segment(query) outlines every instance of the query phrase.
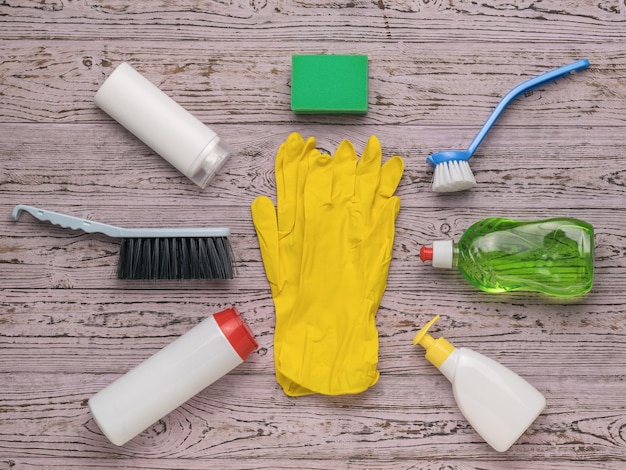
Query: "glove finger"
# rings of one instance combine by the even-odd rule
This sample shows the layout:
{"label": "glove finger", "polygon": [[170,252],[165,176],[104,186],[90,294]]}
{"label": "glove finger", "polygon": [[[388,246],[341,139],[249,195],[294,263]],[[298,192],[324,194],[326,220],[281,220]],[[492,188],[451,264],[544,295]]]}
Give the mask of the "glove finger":
{"label": "glove finger", "polygon": [[339,144],[334,156],[332,187],[332,199],[335,200],[352,197],[354,193],[355,178],[358,159],[354,146],[350,141],[344,140]]}
{"label": "glove finger", "polygon": [[309,150],[315,147],[315,140],[312,136],[305,142],[301,135],[297,133],[292,133],[281,146],[277,154],[275,171],[276,175],[278,222],[280,233],[287,233],[291,231],[298,216],[299,207],[298,202],[302,194],[308,168],[308,161],[306,157]]}
{"label": "glove finger", "polygon": [[367,289],[373,293],[373,298],[380,300],[385,290],[388,271],[392,256],[392,252],[395,235],[395,224],[400,208],[400,198],[396,196],[389,198],[382,208],[380,215],[370,229],[365,243],[372,249],[363,250],[362,266],[367,266],[365,283]]}
{"label": "glove finger", "polygon": [[380,179],[382,158],[382,151],[379,140],[376,136],[371,136],[368,140],[366,146],[357,166],[356,173],[355,193],[356,199],[365,207],[371,207],[373,200],[378,189]]}
{"label": "glove finger", "polygon": [[[306,176],[306,169],[308,165],[307,155],[316,145],[316,141],[314,137],[310,137],[305,141],[301,135],[297,133],[292,133],[281,146],[282,152],[279,152],[282,167],[276,169],[281,175],[284,192],[282,196],[290,198],[300,193],[303,185],[302,176]],[[278,155],[277,157],[277,167],[278,165]]]}
{"label": "glove finger", "polygon": [[381,178],[378,191],[371,209],[371,215],[372,219],[376,219],[384,206],[388,203],[388,199],[392,197],[396,190],[402,177],[404,167],[404,163],[401,157],[397,156],[394,156],[385,163],[381,170]]}
{"label": "glove finger", "polygon": [[278,201],[284,199],[290,191],[290,187],[286,187],[294,180],[293,173],[296,168],[290,161],[289,156],[289,150],[298,145],[304,145],[304,139],[297,133],[292,133],[287,138],[280,146],[277,152],[275,162],[275,168],[277,197]]}
{"label": "glove finger", "polygon": [[318,207],[328,204],[332,201],[332,182],[334,159],[327,154],[322,154],[316,149],[313,151],[309,152],[309,168],[304,191],[304,210],[308,221],[309,217],[313,218],[324,215]]}
{"label": "glove finger", "polygon": [[399,184],[403,174],[404,168],[404,160],[399,156],[393,156],[382,166],[381,173],[381,177],[379,187],[379,195],[387,198],[393,196]]}
{"label": "glove finger", "polygon": [[272,202],[267,196],[260,196],[254,200],[251,206],[252,217],[258,239],[263,262],[267,278],[270,283],[273,293],[278,289],[279,281],[278,254],[279,254],[277,214]]}

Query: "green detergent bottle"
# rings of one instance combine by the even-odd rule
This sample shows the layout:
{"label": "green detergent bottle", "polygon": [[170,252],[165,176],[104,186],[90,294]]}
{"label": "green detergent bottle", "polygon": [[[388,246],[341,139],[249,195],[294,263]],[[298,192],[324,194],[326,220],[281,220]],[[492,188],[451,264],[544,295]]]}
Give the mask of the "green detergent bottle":
{"label": "green detergent bottle", "polygon": [[528,222],[499,218],[488,218],[473,224],[461,237],[457,243],[451,240],[434,241],[432,247],[423,246],[420,251],[421,261],[431,260],[433,267],[450,269],[456,266],[470,283],[483,291],[496,293],[519,290],[535,291],[560,297],[574,297],[583,295],[592,288],[594,259],[594,227],[586,222],[572,218],[556,218]]}

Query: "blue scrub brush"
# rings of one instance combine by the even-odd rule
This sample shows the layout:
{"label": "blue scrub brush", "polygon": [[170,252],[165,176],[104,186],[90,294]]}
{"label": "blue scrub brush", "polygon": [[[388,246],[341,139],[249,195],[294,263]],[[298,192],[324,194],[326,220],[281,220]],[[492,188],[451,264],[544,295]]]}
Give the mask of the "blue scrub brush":
{"label": "blue scrub brush", "polygon": [[117,271],[118,278],[126,280],[171,279],[233,279],[233,274],[231,246],[227,238],[230,233],[229,228],[142,228],[134,229],[122,228],[24,205],[16,205],[12,213],[13,220],[18,220],[23,210],[37,219],[74,230],[80,230],[90,233],[100,233],[121,240]]}
{"label": "blue scrub brush", "polygon": [[437,192],[453,192],[465,190],[474,186],[476,182],[468,162],[490,129],[508,104],[520,95],[531,90],[565,76],[575,71],[579,71],[588,68],[589,62],[586,58],[558,68],[521,83],[510,91],[503,97],[466,150],[446,150],[433,153],[427,158],[427,162],[434,168],[434,173],[432,189]]}

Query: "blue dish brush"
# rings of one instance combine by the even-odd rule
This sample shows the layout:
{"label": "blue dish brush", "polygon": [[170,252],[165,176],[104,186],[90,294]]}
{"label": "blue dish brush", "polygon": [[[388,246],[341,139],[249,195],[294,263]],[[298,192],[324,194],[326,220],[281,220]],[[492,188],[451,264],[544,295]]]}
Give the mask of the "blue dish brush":
{"label": "blue dish brush", "polygon": [[12,216],[17,222],[23,210],[37,219],[74,230],[80,230],[90,233],[99,233],[115,238],[121,239],[117,270],[118,279],[130,280],[185,279],[233,279],[232,252],[228,237],[231,231],[227,228],[142,228],[132,229],[118,227],[24,205],[18,205],[13,209]]}
{"label": "blue dish brush", "polygon": [[520,95],[531,90],[565,76],[575,71],[579,71],[588,68],[589,62],[586,58],[552,70],[520,84],[507,93],[498,104],[466,150],[446,150],[433,153],[427,158],[427,162],[434,168],[434,173],[432,187],[433,191],[440,192],[454,192],[468,189],[477,184],[468,162],[490,129],[508,104]]}

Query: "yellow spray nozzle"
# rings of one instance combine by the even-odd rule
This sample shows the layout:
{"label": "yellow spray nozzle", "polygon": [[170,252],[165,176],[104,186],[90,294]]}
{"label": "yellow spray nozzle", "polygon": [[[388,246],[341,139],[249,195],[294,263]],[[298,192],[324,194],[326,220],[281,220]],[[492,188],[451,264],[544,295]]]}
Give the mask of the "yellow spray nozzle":
{"label": "yellow spray nozzle", "polygon": [[415,335],[413,342],[414,345],[419,344],[426,349],[425,357],[436,367],[440,367],[454,350],[454,346],[448,342],[445,338],[441,337],[436,339],[427,333],[430,328],[441,316],[437,315],[432,319]]}

